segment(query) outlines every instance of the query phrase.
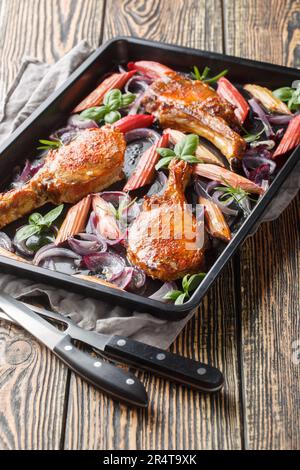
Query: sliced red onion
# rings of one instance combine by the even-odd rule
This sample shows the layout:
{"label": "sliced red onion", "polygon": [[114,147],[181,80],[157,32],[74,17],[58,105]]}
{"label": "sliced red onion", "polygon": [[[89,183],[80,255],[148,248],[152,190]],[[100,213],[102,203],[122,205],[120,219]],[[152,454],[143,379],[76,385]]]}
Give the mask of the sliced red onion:
{"label": "sliced red onion", "polygon": [[139,93],[141,94],[137,95],[134,101],[129,108],[128,115],[136,115],[138,112],[142,102],[145,95],[145,93]]}
{"label": "sliced red onion", "polygon": [[[139,205],[135,202],[134,203],[128,193],[120,191],[106,191],[98,194],[103,199],[108,203],[112,204],[116,209],[119,208],[121,203],[123,205],[123,209],[120,215],[120,223],[122,227],[122,237],[119,238],[118,241],[119,242],[123,240],[125,234],[123,233],[126,226],[130,224],[140,213],[140,209]],[[114,240],[106,241],[110,244],[110,242],[115,242]],[[106,238],[103,239],[107,240]]]}
{"label": "sliced red onion", "polygon": [[119,64],[118,66],[118,70],[121,74],[122,73],[128,72],[127,71],[123,65]]}
{"label": "sliced red onion", "polygon": [[173,290],[178,290],[178,288],[175,282],[165,282],[157,291],[150,296],[148,297],[151,299],[160,301],[164,302],[168,302],[168,300],[164,298],[167,293]]}
{"label": "sliced red onion", "polygon": [[95,272],[102,274],[105,274],[108,280],[111,281],[117,278],[123,271],[125,267],[125,262],[123,258],[115,253],[109,252],[102,252],[96,254],[84,256],[83,261],[85,265],[90,271]]}
{"label": "sliced red onion", "polygon": [[153,80],[144,76],[143,77],[137,76],[139,75],[134,75],[134,76],[130,78],[124,87],[124,91],[127,93],[131,92],[134,93],[141,92],[145,92],[153,81]]}
{"label": "sliced red onion", "polygon": [[[48,258],[61,257],[71,258],[75,260],[77,259],[81,259],[81,257],[77,254],[70,250],[65,248],[51,247],[49,248],[50,245],[47,245],[37,252],[33,260],[33,264],[35,265],[39,265],[41,261],[42,261]],[[48,249],[45,248],[48,247]],[[43,250],[42,252],[40,251]]]}
{"label": "sliced red onion", "polygon": [[221,210],[224,214],[234,216],[238,215],[238,210],[232,209],[231,209],[228,207],[233,201],[230,200],[226,202],[226,201],[221,202],[220,197],[225,193],[223,193],[220,191],[215,191],[212,195],[211,197],[212,199],[215,203]]}
{"label": "sliced red onion", "polygon": [[78,114],[73,114],[68,120],[67,125],[73,128],[78,129],[98,128],[99,127],[95,120],[87,119],[82,119],[80,115]]}
{"label": "sliced red onion", "polygon": [[98,234],[97,225],[98,218],[96,214],[92,211],[86,227],[86,232],[90,235],[95,235],[100,241],[104,241],[107,244],[112,246],[117,244],[124,240],[124,234],[119,238],[114,240],[108,239],[104,237],[99,233]]}
{"label": "sliced red onion", "polygon": [[[211,198],[216,205],[220,208],[223,213],[227,215],[234,216],[238,215],[238,210],[227,207],[234,201],[229,200],[228,202],[219,200],[223,194],[221,191],[214,191],[215,188],[221,184],[215,181],[210,181],[207,185],[205,190],[198,179],[195,183],[196,192],[199,196],[203,195],[208,198]],[[200,214],[199,217],[200,219]]]}
{"label": "sliced red onion", "polygon": [[273,149],[275,145],[275,141],[273,140],[267,140],[263,141],[257,141],[250,143],[250,147],[253,148],[257,148],[262,147],[268,149],[266,150],[271,150]]}
{"label": "sliced red onion", "polygon": [[147,196],[151,197],[149,196],[155,195],[160,196],[164,193],[167,186],[168,181],[167,177],[163,171],[159,171],[161,172],[158,172],[157,177],[154,182],[149,189],[147,193]]}
{"label": "sliced red onion", "polygon": [[288,125],[291,119],[293,119],[294,115],[267,115],[267,118],[270,124],[277,125]]}
{"label": "sliced red onion", "polygon": [[125,132],[125,139],[127,143],[129,143],[133,141],[143,139],[147,139],[151,141],[153,143],[157,142],[160,138],[160,134],[156,131],[152,129],[146,128],[139,128],[127,132],[126,134]]}
{"label": "sliced red onion", "polygon": [[139,215],[141,211],[140,205],[136,202],[134,202],[128,207],[123,210],[121,214],[120,221],[122,227],[126,227],[134,221]]}
{"label": "sliced red onion", "polygon": [[34,255],[34,251],[29,249],[26,245],[26,240],[20,241],[22,242],[17,241],[17,239],[15,235],[13,242],[16,249],[20,254],[30,257]]}
{"label": "sliced red onion", "polygon": [[121,200],[123,204],[123,199],[126,201],[125,204],[129,204],[131,201],[131,199],[127,192],[120,191],[105,191],[98,193],[100,197],[106,201],[107,202],[112,204],[116,207],[119,207]]}
{"label": "sliced red onion", "polygon": [[146,282],[146,276],[144,272],[139,269],[135,267],[133,269],[133,273],[132,280],[130,286],[129,286],[131,290],[138,290],[144,286]]}
{"label": "sliced red onion", "polygon": [[50,139],[53,140],[58,140],[64,144],[65,145],[69,144],[77,135],[78,134],[78,130],[73,127],[69,126],[62,128],[50,135]]}
{"label": "sliced red onion", "polygon": [[121,273],[116,277],[108,279],[111,282],[118,287],[122,289],[125,289],[129,287],[132,281],[134,270],[134,268],[130,267],[125,267]]}
{"label": "sliced red onion", "polygon": [[268,119],[267,115],[258,103],[254,98],[252,98],[248,101],[254,113],[257,115],[264,125],[265,129],[265,132],[268,138],[273,136],[274,138],[275,134],[272,128]]}
{"label": "sliced red onion", "polygon": [[276,165],[275,161],[270,159],[258,156],[246,156],[242,159],[242,163],[243,169],[245,174],[248,179],[251,179],[251,170],[256,170],[263,165],[269,165],[269,174],[272,174],[275,170],[276,169]]}
{"label": "sliced red onion", "polygon": [[44,161],[37,160],[33,162],[26,160],[25,165],[22,171],[19,176],[17,176],[12,184],[12,187],[17,188],[22,186],[32,178],[44,165]]}
{"label": "sliced red onion", "polygon": [[97,241],[99,240],[99,236],[98,238],[97,235],[90,233],[79,233],[78,235],[82,240],[93,241]]}
{"label": "sliced red onion", "polygon": [[12,252],[14,251],[12,242],[11,240],[6,233],[2,232],[0,232],[0,247],[5,249],[6,250]]}
{"label": "sliced red onion", "polygon": [[76,238],[72,237],[71,236],[68,240],[69,247],[76,253],[80,255],[88,255],[93,254],[99,252],[105,252],[107,249],[107,245],[104,240],[97,239],[96,241],[80,240]]}
{"label": "sliced red onion", "polygon": [[214,188],[215,190],[215,187],[220,186],[220,183],[216,181],[211,181],[207,184],[206,189],[206,191],[209,195]]}

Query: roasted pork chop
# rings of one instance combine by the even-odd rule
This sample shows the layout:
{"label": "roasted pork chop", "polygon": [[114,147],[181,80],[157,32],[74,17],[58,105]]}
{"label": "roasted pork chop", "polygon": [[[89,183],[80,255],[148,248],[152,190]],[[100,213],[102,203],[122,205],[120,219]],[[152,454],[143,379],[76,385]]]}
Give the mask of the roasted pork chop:
{"label": "roasted pork chop", "polygon": [[[230,160],[234,157],[240,158],[245,150],[246,144],[244,140],[236,131],[239,126],[234,110],[236,110],[230,103],[223,99],[208,85],[198,80],[192,80],[171,70],[164,66],[160,69],[157,63],[156,73],[156,77],[160,74],[160,78],[156,79],[147,91],[142,103],[146,110],[156,116],[162,127],[171,127],[178,130],[197,133],[198,135],[207,139],[211,142]],[[147,72],[147,62],[142,61],[134,64],[136,69]],[[144,65],[139,67],[139,63]]]}
{"label": "roasted pork chop", "polygon": [[151,277],[166,281],[182,278],[186,273],[198,273],[203,266],[204,258],[203,233],[194,216],[186,203],[184,191],[192,170],[188,163],[174,159],[169,166],[169,176],[168,185],[164,194],[160,196],[145,197],[143,210],[133,223],[129,230],[127,255],[132,264],[140,268]]}
{"label": "roasted pork chop", "polygon": [[102,190],[122,178],[122,173],[126,143],[122,133],[118,129],[106,128],[95,128],[87,129],[81,132],[68,144],[63,146],[56,150],[49,150],[44,166],[38,172],[26,185],[19,189],[0,194],[0,228],[25,215],[48,202],[56,204],[65,203],[75,203],[90,193]]}

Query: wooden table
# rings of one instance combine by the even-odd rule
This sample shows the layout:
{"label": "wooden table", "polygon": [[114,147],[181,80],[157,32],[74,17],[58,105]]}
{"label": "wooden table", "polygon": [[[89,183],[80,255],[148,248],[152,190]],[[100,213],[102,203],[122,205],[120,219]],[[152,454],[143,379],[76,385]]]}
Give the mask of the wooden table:
{"label": "wooden table", "polygon": [[[149,391],[150,405],[147,411],[131,410],[114,402],[77,378],[49,352],[20,329],[2,321],[0,327],[0,449],[11,449],[287,449],[300,447],[300,365],[292,362],[293,341],[300,341],[299,286],[299,232],[297,228],[299,217],[299,201],[295,200],[277,221],[261,226],[256,235],[246,241],[239,253],[226,268],[172,348],[179,353],[219,365],[226,377],[225,390],[219,395],[207,396],[176,386],[147,374],[139,374]],[[16,75],[23,56],[33,56],[50,63],[56,61],[84,37],[95,47],[117,35],[132,35],[291,66],[300,66],[300,1],[275,0],[0,0],[0,7],[0,79],[4,94]]]}

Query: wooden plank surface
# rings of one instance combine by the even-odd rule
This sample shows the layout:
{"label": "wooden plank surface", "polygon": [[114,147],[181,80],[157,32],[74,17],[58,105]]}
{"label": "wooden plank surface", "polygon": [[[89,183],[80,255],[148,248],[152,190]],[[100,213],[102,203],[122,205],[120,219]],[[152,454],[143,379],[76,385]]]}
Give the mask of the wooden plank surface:
{"label": "wooden plank surface", "polygon": [[[248,240],[241,251],[240,265],[241,279],[241,312],[242,340],[241,348],[244,392],[245,446],[251,449],[295,449],[300,447],[300,410],[299,406],[300,386],[300,365],[293,362],[293,342],[299,340],[300,323],[299,300],[299,199],[296,199],[277,221],[261,226],[256,235]],[[225,1],[226,53],[291,66],[300,66],[300,32],[300,1]]]}
{"label": "wooden plank surface", "polygon": [[[146,374],[140,374],[150,393],[150,408],[146,411],[136,412],[114,402],[72,376],[69,388],[66,369],[48,352],[17,327],[8,328],[7,323],[0,322],[0,448],[31,448],[120,449],[172,449],[299,448],[299,365],[292,364],[292,341],[299,339],[299,260],[297,222],[299,218],[299,206],[295,201],[277,221],[261,228],[256,236],[247,241],[239,258],[229,265],[201,305],[196,315],[179,337],[172,349],[193,358],[209,361],[219,366],[227,376],[224,393],[211,397],[192,392]],[[299,1],[267,0],[223,0],[102,0],[0,0],[0,84],[2,94],[6,92],[16,73],[24,56],[34,56],[51,64],[84,38],[94,46],[118,34],[132,35],[195,47],[299,66]],[[243,287],[240,291],[239,273]]]}
{"label": "wooden plank surface", "polygon": [[[17,327],[8,327],[8,322],[0,321],[0,449],[59,449],[64,439],[65,411],[68,382],[68,371],[52,354]],[[58,1],[54,0],[0,0],[0,90],[3,97],[20,67],[23,56],[28,56],[52,63],[67,52],[83,38],[87,38],[92,45],[98,45],[101,34],[101,24],[103,4],[101,0],[75,2],[71,0]]]}

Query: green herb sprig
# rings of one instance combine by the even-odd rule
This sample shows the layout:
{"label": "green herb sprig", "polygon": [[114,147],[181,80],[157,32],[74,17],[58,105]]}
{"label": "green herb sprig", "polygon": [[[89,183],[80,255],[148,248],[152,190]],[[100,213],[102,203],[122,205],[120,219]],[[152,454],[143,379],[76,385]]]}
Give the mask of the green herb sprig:
{"label": "green herb sprig", "polygon": [[103,121],[106,123],[112,124],[121,118],[119,110],[128,106],[135,100],[136,96],[135,94],[131,93],[122,94],[119,89],[113,89],[105,94],[102,106],[98,106],[89,108],[81,112],[80,115],[83,120],[88,119],[93,120],[97,122]]}
{"label": "green herb sprig", "polygon": [[286,103],[287,103],[288,108],[292,111],[297,111],[300,107],[300,81],[296,81],[296,82],[295,86],[287,87],[282,87],[277,89],[273,91],[273,95],[277,98]]}
{"label": "green herb sprig", "polygon": [[57,149],[63,145],[61,141],[59,140],[54,140],[56,141],[41,139],[38,142],[44,145],[37,147],[38,150],[46,150]]}
{"label": "green herb sprig", "polygon": [[246,134],[242,136],[244,140],[248,143],[250,143],[254,142],[258,140],[265,130],[265,128],[262,129],[262,130],[255,134],[248,133],[246,130]]}
{"label": "green herb sprig", "polygon": [[119,205],[117,208],[111,203],[109,203],[110,208],[112,213],[116,219],[120,221],[122,219],[124,210],[127,210],[136,202],[137,198],[136,196],[134,199],[133,199],[128,203],[126,202],[126,198],[125,198],[121,200]]}
{"label": "green herb sprig", "polygon": [[205,83],[211,84],[217,82],[220,78],[224,76],[228,73],[228,69],[226,69],[222,71],[218,74],[212,77],[207,78],[210,72],[210,68],[206,66],[201,74],[197,66],[194,66],[191,75],[194,80],[199,80]]}
{"label": "green herb sprig", "polygon": [[22,227],[16,232],[16,241],[21,242],[26,240],[32,236],[48,230],[50,229],[53,223],[61,214],[65,205],[61,205],[56,207],[52,210],[43,216],[42,214],[38,213],[34,213],[29,216],[28,220],[29,224]]}
{"label": "green herb sprig", "polygon": [[164,297],[164,299],[175,301],[174,302],[175,305],[179,305],[183,304],[186,299],[189,298],[191,293],[197,288],[204,278],[206,274],[204,273],[200,273],[196,274],[187,274],[182,280],[182,290],[172,290],[167,293]]}
{"label": "green herb sprig", "polygon": [[175,145],[174,150],[167,148],[157,148],[157,152],[163,157],[159,161],[155,167],[157,171],[161,168],[167,168],[172,159],[176,158],[177,159],[183,160],[189,163],[200,163],[200,160],[194,156],[196,150],[199,143],[199,137],[194,134],[190,134],[185,136],[182,140]]}
{"label": "green herb sprig", "polygon": [[223,193],[220,197],[220,201],[226,203],[230,203],[234,201],[243,209],[241,210],[245,210],[244,206],[242,205],[241,204],[244,199],[247,198],[251,201],[255,202],[255,199],[249,197],[250,195],[251,194],[240,187],[234,187],[228,183],[227,179],[223,179],[224,181],[224,186],[219,186],[214,189],[218,190]]}

